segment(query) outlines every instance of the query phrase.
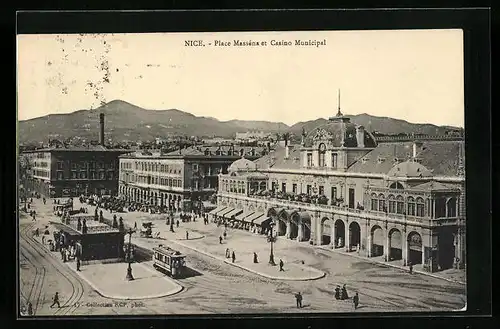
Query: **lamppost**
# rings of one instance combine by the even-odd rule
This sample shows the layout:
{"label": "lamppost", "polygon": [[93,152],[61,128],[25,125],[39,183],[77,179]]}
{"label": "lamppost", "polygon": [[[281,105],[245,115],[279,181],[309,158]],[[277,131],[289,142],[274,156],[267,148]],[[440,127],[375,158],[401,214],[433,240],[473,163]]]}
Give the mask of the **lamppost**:
{"label": "lamppost", "polygon": [[270,243],[270,253],[269,264],[273,266],[276,266],[276,264],[274,260],[273,245],[276,241],[276,238],[273,233],[273,229],[275,225],[275,221],[271,221],[270,226],[271,230],[270,231],[270,236],[268,236],[268,240]]}
{"label": "lamppost", "polygon": [[130,235],[129,236],[128,251],[127,249],[128,259],[128,266],[127,271],[126,280],[130,281],[134,280],[134,278],[132,274],[131,261],[131,235],[135,232],[130,228],[128,232],[126,234]]}

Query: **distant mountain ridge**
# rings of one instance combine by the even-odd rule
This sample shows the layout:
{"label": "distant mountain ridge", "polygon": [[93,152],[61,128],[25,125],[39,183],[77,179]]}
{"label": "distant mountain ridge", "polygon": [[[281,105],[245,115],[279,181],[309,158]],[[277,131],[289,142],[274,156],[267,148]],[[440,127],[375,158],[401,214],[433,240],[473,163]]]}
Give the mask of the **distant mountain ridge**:
{"label": "distant mountain ridge", "polygon": [[[148,110],[121,100],[114,100],[95,109],[81,110],[66,114],[52,114],[37,118],[19,121],[18,130],[20,143],[47,141],[50,135],[57,135],[57,138],[64,139],[78,136],[90,140],[97,140],[99,133],[99,113],[106,114],[105,125],[106,137],[118,142],[125,140],[151,140],[158,137],[165,137],[171,135],[232,137],[236,132],[255,131],[262,131],[272,133],[279,133],[290,132],[299,136],[303,128],[308,131],[321,124],[326,123],[326,119],[320,119],[299,123],[289,126],[281,122],[255,121],[238,120],[220,121],[212,117],[198,117],[192,114],[177,109],[155,110]],[[351,116],[351,121],[364,126],[369,130],[387,134],[407,133],[411,132],[427,134],[443,134],[450,127],[440,127],[430,124],[415,124],[393,118],[377,117],[365,114]]]}

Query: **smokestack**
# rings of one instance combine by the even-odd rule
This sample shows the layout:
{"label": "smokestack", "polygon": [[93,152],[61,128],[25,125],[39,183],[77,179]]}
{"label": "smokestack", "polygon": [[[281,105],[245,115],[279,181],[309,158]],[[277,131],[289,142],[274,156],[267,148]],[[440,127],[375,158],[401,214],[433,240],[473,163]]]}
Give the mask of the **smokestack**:
{"label": "smokestack", "polygon": [[420,152],[422,145],[422,143],[418,141],[414,141],[413,144],[413,152],[412,157],[415,158],[417,157],[419,152]]}
{"label": "smokestack", "polygon": [[104,147],[105,145],[104,125],[104,123],[105,115],[102,113],[101,112],[99,116],[100,120],[100,135],[99,137],[100,145]]}

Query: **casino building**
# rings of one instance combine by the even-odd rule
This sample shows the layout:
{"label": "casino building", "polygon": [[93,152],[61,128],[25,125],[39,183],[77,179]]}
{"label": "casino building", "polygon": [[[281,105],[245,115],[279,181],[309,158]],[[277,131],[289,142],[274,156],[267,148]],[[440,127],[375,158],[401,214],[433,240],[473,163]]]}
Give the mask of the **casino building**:
{"label": "casino building", "polygon": [[378,257],[382,260],[405,265],[411,264],[426,271],[433,272],[449,268],[463,268],[465,264],[465,211],[464,142],[460,140],[420,140],[377,143],[373,135],[360,126],[354,124],[338,110],[337,115],[329,119],[327,124],[317,127],[303,136],[300,145],[284,145],[255,161],[243,158],[236,161],[228,168],[228,174],[219,174],[218,207],[212,213],[219,216],[250,223],[266,228],[273,227],[282,238],[293,239],[299,242],[344,249],[347,252],[356,252],[366,257]]}

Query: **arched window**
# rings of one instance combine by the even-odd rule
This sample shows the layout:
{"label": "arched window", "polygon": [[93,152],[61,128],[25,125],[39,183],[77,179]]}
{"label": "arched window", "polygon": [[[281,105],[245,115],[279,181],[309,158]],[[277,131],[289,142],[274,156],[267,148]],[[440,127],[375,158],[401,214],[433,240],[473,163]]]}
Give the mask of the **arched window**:
{"label": "arched window", "polygon": [[416,205],[415,201],[413,197],[408,197],[407,200],[407,214],[411,216],[415,216]]}
{"label": "arched window", "polygon": [[205,155],[209,155],[210,153],[209,149],[205,149],[204,153]]}
{"label": "arched window", "polygon": [[388,210],[389,213],[395,213],[396,211],[396,203],[394,195],[389,195],[388,200],[389,209]]}
{"label": "arched window", "polygon": [[244,149],[240,149],[240,156],[244,156]]}
{"label": "arched window", "polygon": [[456,217],[456,202],[457,204],[456,198],[453,197],[449,199],[446,204],[447,213],[447,217]]}
{"label": "arched window", "polygon": [[390,189],[404,189],[403,185],[402,184],[398,182],[395,182],[390,185]]}
{"label": "arched window", "polygon": [[318,156],[318,166],[320,167],[324,167],[326,166],[325,159],[326,150],[325,143],[324,145],[323,143],[319,145]]}
{"label": "arched window", "polygon": [[416,216],[420,217],[424,217],[424,200],[420,197],[416,199]]}
{"label": "arched window", "polygon": [[399,214],[403,214],[404,212],[404,198],[401,196],[397,196],[396,199],[396,213]]}
{"label": "arched window", "polygon": [[371,196],[371,210],[374,211],[378,211],[378,201],[377,196],[374,192]]}
{"label": "arched window", "polygon": [[379,200],[379,204],[378,211],[383,212],[385,212],[386,211],[385,198],[383,194],[379,194],[378,198]]}

